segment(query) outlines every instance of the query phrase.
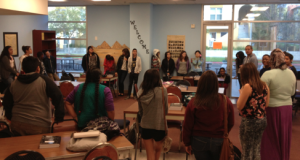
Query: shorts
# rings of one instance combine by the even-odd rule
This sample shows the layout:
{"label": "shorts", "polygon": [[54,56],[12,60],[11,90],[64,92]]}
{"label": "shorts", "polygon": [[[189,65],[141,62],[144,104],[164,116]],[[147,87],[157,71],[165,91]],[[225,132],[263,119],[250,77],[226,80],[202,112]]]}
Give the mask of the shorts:
{"label": "shorts", "polygon": [[149,139],[154,139],[156,142],[159,141],[163,140],[166,135],[165,136],[165,132],[166,131],[162,130],[148,129],[142,128],[142,133],[141,135],[142,139],[148,140]]}

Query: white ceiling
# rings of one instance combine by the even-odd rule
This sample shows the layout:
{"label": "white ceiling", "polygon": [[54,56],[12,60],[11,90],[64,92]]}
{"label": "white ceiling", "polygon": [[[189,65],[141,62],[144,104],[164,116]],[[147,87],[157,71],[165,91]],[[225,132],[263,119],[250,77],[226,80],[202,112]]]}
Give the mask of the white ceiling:
{"label": "white ceiling", "polygon": [[264,3],[300,3],[300,0],[112,0],[109,2],[95,2],[91,0],[67,0],[64,2],[55,2],[49,1],[48,5],[51,6],[61,6],[65,5],[69,6],[88,5],[128,5],[132,3],[143,3],[162,4],[218,4],[235,3],[242,4],[246,3],[251,4]]}

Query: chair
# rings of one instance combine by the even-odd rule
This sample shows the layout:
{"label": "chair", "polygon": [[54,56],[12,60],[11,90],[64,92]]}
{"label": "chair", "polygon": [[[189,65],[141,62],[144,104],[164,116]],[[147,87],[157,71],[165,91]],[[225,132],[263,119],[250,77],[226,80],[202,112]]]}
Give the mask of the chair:
{"label": "chair", "polygon": [[42,154],[41,154],[38,152],[26,150],[22,150],[24,151],[19,151],[12,154],[5,159],[6,160],[45,160],[45,159]]}
{"label": "chair", "polygon": [[83,78],[81,77],[76,80],[79,82],[85,82],[86,78]]}
{"label": "chair", "polygon": [[84,160],[93,160],[93,159],[98,157],[100,156],[104,156],[108,157],[112,160],[118,160],[118,152],[116,148],[116,147],[109,143],[101,143],[92,149],[85,155]]}
{"label": "chair", "polygon": [[[124,124],[124,120],[122,119],[115,119],[114,121],[118,123],[118,125],[121,130],[122,130],[123,128],[125,133]],[[128,120],[126,120],[126,127],[128,131],[129,129],[130,121]]]}
{"label": "chair", "polygon": [[182,99],[182,95],[181,91],[178,87],[174,86],[171,86],[167,88],[167,93],[172,93],[176,95],[181,99]]}
{"label": "chair", "polygon": [[189,81],[185,80],[181,80],[177,82],[176,85],[177,86],[182,85],[191,86],[191,83]]}
{"label": "chair", "polygon": [[191,86],[194,86],[194,78],[188,77],[184,77],[184,81],[185,80],[189,82]]}
{"label": "chair", "polygon": [[1,129],[1,127],[0,128],[0,138],[4,138],[13,137],[13,135],[10,131],[10,128],[8,124],[4,121],[0,121],[0,126],[1,126],[5,126]]}
{"label": "chair", "polygon": [[187,76],[194,76],[192,77],[197,76],[198,76],[200,75],[196,72],[192,71],[190,72],[189,72]]}
{"label": "chair", "polygon": [[64,101],[70,93],[74,90],[74,85],[70,82],[72,81],[63,81],[65,82],[61,82],[60,85],[60,90],[64,98]]}
{"label": "chair", "polygon": [[112,160],[112,159],[106,156],[101,156],[93,158],[93,160]]}
{"label": "chair", "polygon": [[[168,129],[169,128],[178,128],[180,130],[179,145],[179,151],[180,151],[182,139],[182,123],[181,121],[171,120],[167,120]],[[168,93],[168,103],[180,103],[180,98],[176,95],[172,93]]]}

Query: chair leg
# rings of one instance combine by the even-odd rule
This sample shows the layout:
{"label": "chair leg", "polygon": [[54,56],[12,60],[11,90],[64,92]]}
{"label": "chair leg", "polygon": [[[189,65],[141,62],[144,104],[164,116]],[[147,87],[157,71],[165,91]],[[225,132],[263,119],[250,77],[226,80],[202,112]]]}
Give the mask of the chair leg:
{"label": "chair leg", "polygon": [[140,152],[142,152],[142,138],[140,136]]}
{"label": "chair leg", "polygon": [[139,134],[137,133],[136,137],[137,136],[136,140],[135,149],[135,158],[134,159],[136,160],[137,155],[138,143],[139,138]]}

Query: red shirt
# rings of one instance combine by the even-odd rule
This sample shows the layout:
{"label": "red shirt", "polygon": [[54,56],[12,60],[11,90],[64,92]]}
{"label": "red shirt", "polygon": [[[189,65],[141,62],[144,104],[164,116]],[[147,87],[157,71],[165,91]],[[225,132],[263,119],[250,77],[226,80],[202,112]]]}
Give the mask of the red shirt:
{"label": "red shirt", "polygon": [[[210,137],[213,138],[223,138],[224,132],[224,108],[223,95],[219,94],[220,100],[221,98],[219,106],[214,108],[215,109],[206,109],[202,107],[195,108],[194,103],[194,98],[190,101],[186,109],[184,121],[183,126],[183,141],[186,147],[187,146],[191,145],[191,143],[192,136]],[[234,124],[234,111],[233,106],[230,100],[227,98],[228,120],[228,131],[230,131]]]}

